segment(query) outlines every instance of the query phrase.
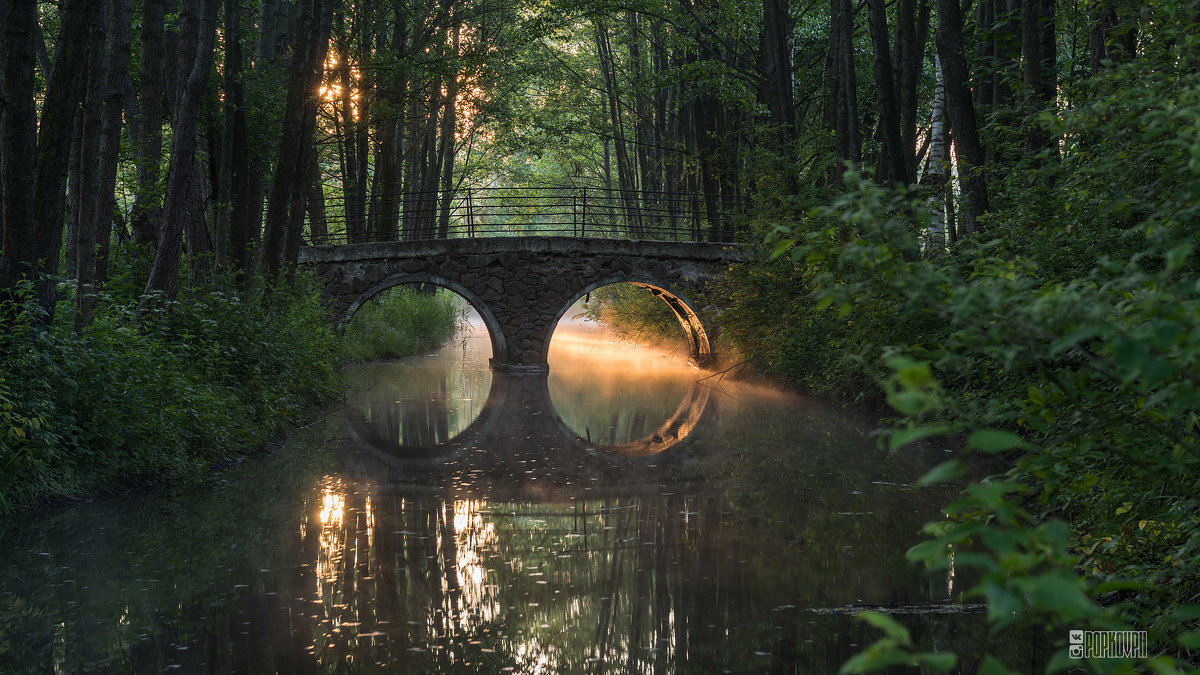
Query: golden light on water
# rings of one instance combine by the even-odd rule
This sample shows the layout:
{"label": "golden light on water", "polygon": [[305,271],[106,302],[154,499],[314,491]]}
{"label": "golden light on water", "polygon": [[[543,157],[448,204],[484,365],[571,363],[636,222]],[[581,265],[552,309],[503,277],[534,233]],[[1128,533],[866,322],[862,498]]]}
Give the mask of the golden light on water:
{"label": "golden light on water", "polygon": [[340,527],[344,518],[345,496],[331,493],[328,488],[322,500],[322,507],[319,518],[323,526]]}
{"label": "golden light on water", "polygon": [[708,387],[696,384],[697,372],[687,361],[685,347],[663,347],[620,339],[593,324],[567,318],[561,321],[553,336],[548,355],[550,370],[548,380],[549,392],[557,412],[572,431],[587,442],[609,447],[619,455],[642,456],[660,452],[691,433],[707,406]]}

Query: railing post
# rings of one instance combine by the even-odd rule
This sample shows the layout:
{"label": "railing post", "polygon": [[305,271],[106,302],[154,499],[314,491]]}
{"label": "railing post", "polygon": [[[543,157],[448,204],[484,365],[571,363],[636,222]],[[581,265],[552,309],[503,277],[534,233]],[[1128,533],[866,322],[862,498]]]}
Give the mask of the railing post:
{"label": "railing post", "polygon": [[578,237],[585,237],[587,208],[587,189],[585,185],[582,189],[582,206],[579,231]]}
{"label": "railing post", "polygon": [[473,206],[473,189],[468,188],[466,197],[467,211],[467,220],[468,238],[474,238]]}

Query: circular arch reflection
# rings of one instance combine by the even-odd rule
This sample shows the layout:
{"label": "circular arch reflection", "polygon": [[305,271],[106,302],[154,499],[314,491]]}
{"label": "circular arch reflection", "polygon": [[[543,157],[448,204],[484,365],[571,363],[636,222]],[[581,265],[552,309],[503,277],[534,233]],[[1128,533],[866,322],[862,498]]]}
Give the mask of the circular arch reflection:
{"label": "circular arch reflection", "polygon": [[347,408],[348,440],[356,449],[369,451],[374,459],[396,468],[452,462],[474,452],[482,453],[483,461],[523,460],[527,458],[562,460],[581,454],[613,458],[632,459],[660,454],[687,441],[708,411],[711,389],[698,382],[692,383],[674,412],[661,424],[643,437],[620,443],[605,443],[590,439],[571,429],[558,413],[550,395],[547,378],[542,375],[493,373],[487,399],[475,420],[459,433],[443,440],[434,437],[432,442],[405,443],[406,437],[389,432],[396,426],[387,423],[388,432],[381,433],[379,424],[352,408]]}

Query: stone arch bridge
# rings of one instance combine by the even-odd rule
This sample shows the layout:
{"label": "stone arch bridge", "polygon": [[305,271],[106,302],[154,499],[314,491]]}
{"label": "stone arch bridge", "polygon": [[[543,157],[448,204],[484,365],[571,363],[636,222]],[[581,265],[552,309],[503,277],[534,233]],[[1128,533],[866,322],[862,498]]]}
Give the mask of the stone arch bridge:
{"label": "stone arch bridge", "polygon": [[740,250],[728,244],[624,240],[550,236],[489,237],[400,242],[364,243],[306,247],[300,251],[300,264],[314,267],[326,300],[341,326],[364,302],[385,289],[402,284],[433,284],[457,292],[478,311],[489,331],[493,353],[491,364],[495,370],[546,372],[548,345],[558,321],[574,302],[599,287],[621,282],[637,284],[664,301],[673,311],[687,335],[692,360],[701,366],[713,360],[707,309],[696,304],[708,284],[724,272],[729,264],[743,258]]}

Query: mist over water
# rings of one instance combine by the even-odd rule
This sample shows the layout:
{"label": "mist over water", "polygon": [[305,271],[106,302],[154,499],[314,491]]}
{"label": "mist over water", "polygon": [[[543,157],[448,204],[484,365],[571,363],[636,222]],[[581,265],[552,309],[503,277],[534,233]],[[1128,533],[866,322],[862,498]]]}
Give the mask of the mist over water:
{"label": "mist over water", "polygon": [[0,665],[4,672],[82,671],[291,672],[829,672],[879,636],[852,616],[863,607],[887,607],[910,628],[921,647],[970,650],[987,636],[981,617],[958,605],[963,584],[953,573],[930,576],[904,562],[904,553],[950,492],[912,489],[912,482],[946,455],[935,445],[888,457],[869,436],[875,421],[752,384],[735,383],[689,366],[685,355],[618,342],[595,326],[567,319],[551,343],[549,376],[513,376],[489,371],[490,344],[482,325],[472,325],[436,354],[348,367],[346,403],[292,437],[284,448],[263,459],[248,461],[201,487],[105,501],[6,522],[0,564]]}

